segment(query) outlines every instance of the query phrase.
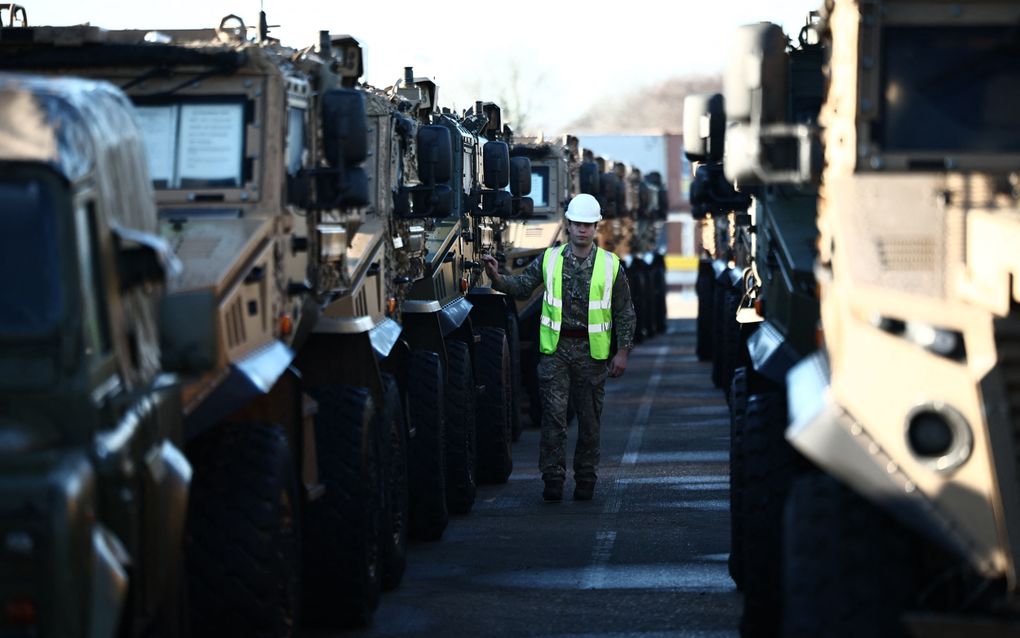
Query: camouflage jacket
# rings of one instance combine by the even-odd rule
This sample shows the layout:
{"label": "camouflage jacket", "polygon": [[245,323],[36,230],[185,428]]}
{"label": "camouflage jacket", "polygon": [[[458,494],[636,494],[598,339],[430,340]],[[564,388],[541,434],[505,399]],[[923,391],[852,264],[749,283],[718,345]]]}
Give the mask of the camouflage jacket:
{"label": "camouflage jacket", "polygon": [[[590,285],[594,263],[595,249],[583,260],[576,258],[568,243],[563,268],[563,302],[562,327],[566,329],[587,329]],[[636,317],[626,274],[621,266],[612,288],[612,304],[613,326],[618,348],[632,349],[636,325]],[[544,284],[541,254],[519,275],[502,275],[498,283],[493,283],[493,288],[515,297],[527,297],[539,286]]]}

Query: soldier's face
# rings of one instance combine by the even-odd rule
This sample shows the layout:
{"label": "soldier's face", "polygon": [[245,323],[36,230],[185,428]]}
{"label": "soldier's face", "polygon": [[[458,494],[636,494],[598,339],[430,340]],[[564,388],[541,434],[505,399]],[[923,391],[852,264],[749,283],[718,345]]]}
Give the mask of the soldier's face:
{"label": "soldier's face", "polygon": [[588,247],[593,241],[597,225],[597,223],[585,223],[568,221],[568,230],[570,237],[572,243],[579,247]]}

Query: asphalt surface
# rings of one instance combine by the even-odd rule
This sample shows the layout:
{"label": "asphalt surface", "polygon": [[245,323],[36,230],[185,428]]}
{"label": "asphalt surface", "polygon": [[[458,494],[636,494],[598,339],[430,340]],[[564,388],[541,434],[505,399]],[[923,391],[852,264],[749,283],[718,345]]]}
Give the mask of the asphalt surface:
{"label": "asphalt surface", "polygon": [[[473,513],[453,518],[441,542],[410,544],[407,572],[399,589],[385,594],[371,626],[344,636],[377,636],[666,637],[736,637],[741,601],[728,575],[726,561],[729,545],[728,480],[728,412],[721,393],[710,385],[710,365],[695,360],[693,319],[672,319],[668,333],[639,345],[632,353],[625,377],[609,380],[602,429],[602,466],[594,500],[585,503],[571,500],[573,481],[568,479],[563,503],[547,504],[541,498],[542,482],[537,468],[538,430],[526,430],[513,449],[515,469],[507,485],[481,486]],[[571,428],[568,449],[572,452],[576,431]]]}

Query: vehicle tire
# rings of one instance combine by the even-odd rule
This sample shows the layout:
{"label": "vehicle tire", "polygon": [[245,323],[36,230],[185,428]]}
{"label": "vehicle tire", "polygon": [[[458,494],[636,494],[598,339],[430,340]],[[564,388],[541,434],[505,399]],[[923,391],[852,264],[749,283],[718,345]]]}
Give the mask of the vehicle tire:
{"label": "vehicle tire", "polygon": [[713,309],[712,313],[713,319],[712,333],[713,338],[712,347],[713,354],[712,363],[712,379],[714,386],[725,391],[723,372],[724,366],[724,337],[726,324],[733,319],[725,314],[725,302],[728,285],[724,286],[717,281],[713,288]]}
{"label": "vehicle tire", "polygon": [[668,289],[666,278],[666,267],[664,261],[657,261],[653,271],[654,308],[653,317],[654,330],[656,334],[663,334],[667,331],[668,325],[667,295]]}
{"label": "vehicle tire", "polygon": [[521,350],[518,320],[515,313],[507,313],[507,326],[506,335],[509,351],[511,370],[511,397],[510,410],[512,429],[512,441],[518,441],[523,431],[522,401],[524,401],[523,392]]}
{"label": "vehicle tire", "polygon": [[742,462],[740,496],[741,535],[739,543],[743,576],[744,610],[740,625],[741,635],[750,638],[776,635],[782,612],[782,519],[785,500],[795,477],[806,469],[807,463],[788,443],[784,437],[787,415],[785,393],[774,392],[752,395],[748,398],[743,431],[741,438]]}
{"label": "vehicle tire", "polygon": [[740,293],[736,288],[726,288],[723,299],[723,314],[724,321],[722,329],[722,351],[720,359],[722,364],[721,373],[722,387],[729,392],[734,369],[744,363],[740,351],[743,346],[741,335],[741,325],[735,320],[741,297]]}
{"label": "vehicle tire", "polygon": [[747,369],[741,366],[734,373],[731,385],[729,408],[730,408],[730,443],[729,454],[730,476],[730,509],[731,545],[728,563],[729,572],[738,590],[743,590],[743,554],[741,542],[743,515],[741,507],[741,500],[743,493],[743,458],[742,439],[747,407]]}
{"label": "vehicle tire", "polygon": [[409,519],[409,532],[412,537],[422,540],[433,541],[440,539],[448,524],[449,516],[446,498],[446,455],[444,439],[445,421],[442,365],[438,353],[415,349],[410,356],[408,376],[410,380],[408,392],[409,412],[415,435],[409,442],[408,481],[410,506]]}
{"label": "vehicle tire", "polygon": [[448,509],[451,514],[464,514],[470,512],[474,504],[476,493],[475,467],[476,459],[475,421],[476,415],[476,393],[475,380],[468,343],[451,339],[447,344],[448,373],[445,391],[446,421],[446,488]]}
{"label": "vehicle tire", "polygon": [[476,419],[477,460],[476,475],[479,481],[485,483],[505,483],[511,474],[513,466],[511,450],[512,435],[511,410],[512,397],[510,356],[505,331],[498,328],[482,328],[478,351],[477,372],[479,384],[484,386]]}
{"label": "vehicle tire", "polygon": [[828,637],[837,638],[864,636],[891,638],[909,635],[900,620],[901,614],[912,606],[920,586],[917,540],[886,513],[843,486],[830,476],[813,471],[798,478],[792,487],[787,503],[784,524],[784,635],[790,638]]}
{"label": "vehicle tire", "polygon": [[713,310],[715,281],[711,262],[703,259],[699,263],[696,285],[697,301],[696,340],[696,350],[697,358],[701,361],[708,361],[712,359],[713,353],[713,329],[714,323]]}
{"label": "vehicle tire", "polygon": [[278,425],[229,423],[216,426],[197,438],[188,448],[193,470],[188,515],[185,552],[193,636],[241,635],[275,637],[297,635],[301,585],[300,572],[301,541],[299,493],[295,470],[286,438]]}
{"label": "vehicle tire", "polygon": [[399,586],[406,568],[407,556],[407,539],[409,511],[407,453],[407,435],[404,411],[399,389],[395,379],[389,375],[384,375],[384,409],[378,413],[381,419],[380,430],[384,438],[382,452],[385,481],[386,515],[384,519],[382,541],[380,551],[382,567],[381,585],[383,590],[391,590]]}
{"label": "vehicle tire", "polygon": [[304,613],[310,624],[329,626],[360,626],[369,623],[379,601],[382,574],[381,547],[385,516],[385,482],[382,453],[383,437],[379,429],[380,421],[370,391],[361,387],[333,386],[309,391],[319,405],[315,420],[315,437],[319,479],[325,490],[325,494],[307,505],[304,520]]}

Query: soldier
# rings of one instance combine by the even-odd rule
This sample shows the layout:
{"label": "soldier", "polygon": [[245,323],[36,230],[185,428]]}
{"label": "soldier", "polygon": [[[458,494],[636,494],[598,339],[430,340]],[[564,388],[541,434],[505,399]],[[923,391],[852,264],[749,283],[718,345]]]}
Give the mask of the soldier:
{"label": "soldier", "polygon": [[[601,209],[596,199],[589,194],[579,194],[571,200],[565,213],[569,244],[549,248],[518,276],[499,275],[495,258],[485,255],[482,259],[494,288],[513,296],[527,296],[540,285],[545,285],[539,337],[541,355],[538,370],[543,406],[540,451],[540,466],[545,484],[543,499],[552,502],[561,502],[566,471],[565,445],[568,398],[575,408],[578,424],[578,435],[574,456],[575,500],[591,500],[595,488],[599,458],[600,421],[606,376],[619,377],[624,373],[633,341],[636,321],[627,279],[615,254],[594,246],[596,227],[601,218]],[[611,331],[615,328],[618,350],[611,360]]]}

